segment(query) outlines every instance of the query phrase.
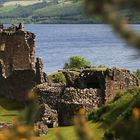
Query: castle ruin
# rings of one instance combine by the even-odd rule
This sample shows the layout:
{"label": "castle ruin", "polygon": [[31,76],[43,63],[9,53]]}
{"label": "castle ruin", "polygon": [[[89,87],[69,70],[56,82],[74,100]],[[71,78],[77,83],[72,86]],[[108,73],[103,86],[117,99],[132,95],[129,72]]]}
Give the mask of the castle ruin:
{"label": "castle ruin", "polygon": [[40,58],[35,59],[35,36],[33,33],[24,31],[24,28],[22,24],[19,24],[19,26],[12,25],[12,27],[5,29],[3,25],[0,26],[0,96],[6,96],[4,97],[15,99],[19,101],[25,102],[27,93],[30,89],[34,89],[37,94],[38,98],[39,106],[38,114],[36,118],[36,122],[41,122],[38,124],[44,124],[50,127],[54,127],[60,125],[72,125],[72,119],[76,114],[80,108],[84,108],[89,112],[98,107],[104,104],[113,100],[116,95],[118,91],[127,89],[139,85],[139,81],[131,72],[127,70],[114,68],[110,69],[106,69],[101,71],[89,69],[90,70],[82,70],[79,75],[74,75],[69,71],[64,71],[63,73],[66,79],[66,84],[58,83],[51,83],[47,80],[46,75],[43,71],[43,64]]}

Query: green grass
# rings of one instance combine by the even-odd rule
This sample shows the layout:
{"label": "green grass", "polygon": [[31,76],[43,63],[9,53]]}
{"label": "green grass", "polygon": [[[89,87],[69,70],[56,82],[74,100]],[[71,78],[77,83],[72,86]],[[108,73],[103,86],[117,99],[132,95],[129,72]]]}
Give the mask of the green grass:
{"label": "green grass", "polygon": [[[71,126],[67,127],[59,127],[59,129],[64,139],[65,140],[78,140],[77,137],[76,133],[75,132],[74,126]],[[103,138],[105,132],[105,128],[103,127],[101,123],[95,123],[89,122],[89,126],[93,132],[94,135],[99,139]],[[56,136],[55,135],[57,128],[52,128],[51,130],[50,128],[48,134],[40,138],[42,140],[47,140],[45,139],[52,140],[56,140]]]}
{"label": "green grass", "polygon": [[12,122],[13,118],[18,115],[19,115],[20,111],[23,107],[20,103],[17,103],[16,101],[9,99],[5,99],[7,98],[0,97],[0,122]]}
{"label": "green grass", "polygon": [[100,68],[96,67],[96,68],[87,68],[83,70],[93,70],[100,71],[104,71],[108,68],[102,67],[98,67]]}
{"label": "green grass", "polygon": [[[85,16],[81,1],[79,2],[73,2],[65,3],[63,7],[61,4],[48,4],[38,3],[31,5],[17,6],[19,5],[9,5],[2,7],[0,7],[0,17],[1,17],[0,21],[6,23],[11,23],[11,20],[16,22],[17,21],[21,20],[26,23],[87,23],[91,22],[90,23],[94,21],[94,22],[96,21],[91,18],[88,18]],[[26,19],[27,17],[27,21]]]}
{"label": "green grass", "polygon": [[49,75],[48,76],[49,81],[53,83],[66,83],[66,81],[65,77],[62,72],[55,72]]}
{"label": "green grass", "polygon": [[[98,138],[96,139],[101,139],[105,136],[104,135],[108,129],[112,128],[112,126],[121,120],[126,120],[131,117],[131,113],[133,108],[136,107],[140,108],[140,87],[136,87],[126,91],[118,93],[115,99],[111,102],[98,109],[94,110],[93,111],[93,112],[89,114],[89,118],[90,122],[88,122],[89,124],[89,126],[93,132],[93,134]],[[12,100],[3,98],[0,98],[0,122],[11,122],[14,116],[17,116],[22,108],[23,107],[18,105],[20,104]],[[77,140],[76,132],[75,131],[74,126],[70,126],[68,127],[59,127],[59,129],[62,135],[65,140]],[[47,140],[45,139],[52,140],[56,140],[56,135],[55,137],[56,129],[58,128],[52,128],[51,130],[50,128],[48,134],[43,136],[38,139],[43,140]]]}
{"label": "green grass", "polygon": [[108,68],[103,67],[97,68],[99,67],[95,68],[91,68],[79,69],[65,69],[58,71],[60,72],[55,72],[49,75],[48,76],[49,81],[53,83],[66,83],[66,81],[65,77],[62,72],[66,72],[64,71],[68,72],[66,71],[73,73],[75,75],[79,75],[80,73],[80,71],[85,70],[93,70],[100,71],[104,71]]}
{"label": "green grass", "polygon": [[[48,76],[49,81],[53,83],[66,83],[66,79],[62,72],[60,71],[61,72],[55,72],[49,75]],[[75,75],[79,75],[80,73],[76,71],[69,70],[69,72],[73,73]],[[63,70],[61,71],[66,71],[67,70]]]}
{"label": "green grass", "polygon": [[90,68],[76,69],[77,68],[73,69],[66,69],[60,70],[61,72],[66,71],[79,72],[85,70],[91,70],[100,71],[104,71],[108,68],[104,67],[94,67],[96,68],[92,67],[94,68]]}

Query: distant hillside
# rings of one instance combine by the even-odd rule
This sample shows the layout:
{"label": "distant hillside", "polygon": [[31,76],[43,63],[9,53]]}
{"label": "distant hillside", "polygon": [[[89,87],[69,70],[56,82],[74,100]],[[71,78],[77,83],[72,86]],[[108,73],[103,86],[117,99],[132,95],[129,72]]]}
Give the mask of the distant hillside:
{"label": "distant hillside", "polygon": [[[88,18],[84,13],[82,2],[84,0],[1,0],[0,3],[0,22],[5,23],[15,23],[21,21],[25,22],[26,23],[101,23],[101,19],[98,17]],[[139,13],[135,13],[135,16],[131,14],[135,12],[131,12],[127,10],[122,10],[122,15],[126,16],[129,20],[133,22],[137,22],[140,21],[140,17]]]}

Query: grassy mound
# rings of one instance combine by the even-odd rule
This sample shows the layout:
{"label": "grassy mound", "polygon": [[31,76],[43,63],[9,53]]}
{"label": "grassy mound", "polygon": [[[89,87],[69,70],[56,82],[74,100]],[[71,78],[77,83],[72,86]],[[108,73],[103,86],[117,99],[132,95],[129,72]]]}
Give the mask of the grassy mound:
{"label": "grassy mound", "polygon": [[53,83],[66,83],[66,81],[65,77],[62,72],[57,72],[53,73],[49,75],[48,76],[49,81]]}
{"label": "grassy mound", "polygon": [[[62,72],[55,72],[49,75],[48,76],[49,81],[53,83],[66,83],[66,79]],[[79,75],[79,72],[75,71],[68,71],[71,72],[75,75]]]}

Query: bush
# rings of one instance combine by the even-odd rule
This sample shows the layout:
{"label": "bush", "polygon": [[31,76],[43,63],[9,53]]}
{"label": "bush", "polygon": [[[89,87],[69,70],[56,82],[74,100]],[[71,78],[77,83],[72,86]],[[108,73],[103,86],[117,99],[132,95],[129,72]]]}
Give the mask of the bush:
{"label": "bush", "polygon": [[103,114],[109,111],[109,107],[106,105],[102,106],[101,108],[93,110],[93,111],[88,114],[88,120],[91,121],[92,120],[94,122],[101,121],[102,120],[101,117]]}
{"label": "bush", "polygon": [[106,66],[102,64],[97,67],[99,68],[106,68]]}
{"label": "bush", "polygon": [[50,74],[48,77],[49,81],[53,83],[66,83],[66,81],[65,77],[62,72],[57,72]]}
{"label": "bush", "polygon": [[140,69],[139,69],[135,71],[134,74],[140,81]]}
{"label": "bush", "polygon": [[92,64],[83,57],[79,56],[73,56],[68,59],[68,62],[65,63],[64,68],[65,69],[71,69],[85,67],[90,67],[91,65]]}

